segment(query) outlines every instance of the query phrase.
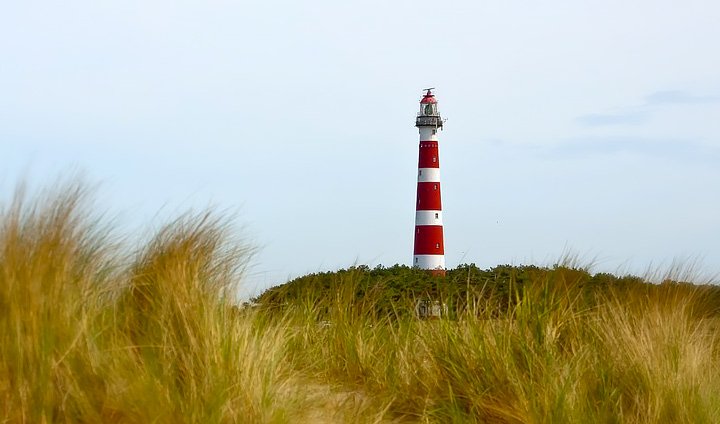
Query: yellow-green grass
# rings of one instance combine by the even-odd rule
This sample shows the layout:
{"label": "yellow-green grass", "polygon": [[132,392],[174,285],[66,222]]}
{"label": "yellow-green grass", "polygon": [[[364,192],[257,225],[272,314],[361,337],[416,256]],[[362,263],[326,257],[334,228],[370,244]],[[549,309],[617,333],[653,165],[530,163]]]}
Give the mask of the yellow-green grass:
{"label": "yellow-green grass", "polygon": [[231,223],[211,213],[187,214],[161,228],[146,243],[133,251],[102,220],[92,215],[83,184],[70,184],[30,198],[20,190],[0,211],[0,422],[430,422],[567,423],[604,422],[663,422],[720,423],[720,386],[717,311],[705,287],[676,284],[603,289],[590,295],[578,285],[578,271],[563,267],[538,275],[503,304],[493,296],[492,287],[463,301],[468,305],[449,318],[422,321],[407,313],[415,304],[410,294],[377,314],[377,292],[356,297],[361,273],[345,273],[332,297],[309,289],[280,308],[239,308],[234,297],[251,249],[235,240]]}
{"label": "yellow-green grass", "polygon": [[287,327],[280,323],[270,326],[257,314],[242,314],[233,305],[233,293],[249,250],[229,241],[226,223],[207,214],[186,215],[162,228],[147,244],[134,253],[121,248],[106,227],[99,226],[97,220],[85,214],[86,192],[81,185],[73,184],[30,200],[20,191],[0,216],[0,422],[288,422],[303,412],[303,397],[294,367],[287,360]]}

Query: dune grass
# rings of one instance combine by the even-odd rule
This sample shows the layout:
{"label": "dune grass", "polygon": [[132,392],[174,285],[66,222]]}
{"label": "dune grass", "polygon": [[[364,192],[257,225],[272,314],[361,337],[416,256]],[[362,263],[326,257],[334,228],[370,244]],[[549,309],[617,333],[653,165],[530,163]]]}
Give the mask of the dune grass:
{"label": "dune grass", "polygon": [[209,213],[186,214],[162,227],[140,248],[130,249],[92,213],[84,185],[71,183],[30,197],[21,190],[0,210],[0,422],[245,422],[459,422],[533,423],[582,422],[655,423],[675,422],[720,423],[720,353],[718,349],[718,308],[703,286],[664,284],[622,290],[610,287],[590,296],[578,285],[578,271],[564,267],[538,274],[530,284],[513,292],[513,302],[499,303],[491,291],[477,294],[451,319],[419,320],[409,313],[415,301],[408,295],[378,315],[377,298],[372,291],[357,299],[357,288],[366,275],[346,272],[332,297],[309,290],[280,308],[238,308],[234,295],[252,250],[234,239],[230,221]]}
{"label": "dune grass", "polygon": [[[301,345],[293,348],[293,352],[302,352],[296,360],[312,367],[327,381],[340,382],[373,395],[377,404],[387,407],[387,416],[422,422],[627,422],[638,423],[657,422],[720,423],[720,385],[718,375],[717,305],[707,304],[701,290],[683,285],[657,286],[657,290],[617,294],[611,291],[590,304],[573,280],[573,270],[560,269],[533,283],[515,304],[498,316],[488,310],[482,313],[467,313],[451,320],[379,319],[355,306],[355,311],[339,296],[329,308],[330,326],[307,325]],[[309,315],[306,310],[299,313],[300,318]]]}
{"label": "dune grass", "polygon": [[0,422],[289,422],[302,411],[302,396],[295,384],[295,370],[286,358],[286,325],[269,326],[262,316],[241,313],[234,305],[235,288],[249,252],[242,244],[231,243],[226,222],[207,214],[188,214],[162,228],[137,253],[122,249],[108,229],[86,214],[87,193],[81,184],[69,184],[29,200],[21,190],[0,214]]}

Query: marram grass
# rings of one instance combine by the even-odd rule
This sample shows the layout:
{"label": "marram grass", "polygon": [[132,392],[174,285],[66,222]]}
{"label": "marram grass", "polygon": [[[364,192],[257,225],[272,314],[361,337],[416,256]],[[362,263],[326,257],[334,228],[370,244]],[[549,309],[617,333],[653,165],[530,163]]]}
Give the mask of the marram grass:
{"label": "marram grass", "polygon": [[269,327],[258,314],[241,314],[233,303],[234,290],[249,250],[229,242],[226,223],[208,214],[186,215],[164,227],[137,253],[122,252],[106,228],[99,227],[96,220],[85,214],[86,194],[81,185],[71,185],[48,196],[29,200],[20,192],[0,213],[0,422],[288,422],[302,415],[305,395],[298,390],[296,372],[287,358],[287,327],[280,323]]}
{"label": "marram grass", "polygon": [[490,283],[459,298],[438,290],[454,311],[448,319],[418,320],[412,315],[414,295],[402,292],[389,303],[381,294],[388,281],[372,280],[363,271],[338,273],[332,295],[312,283],[277,307],[241,308],[233,298],[251,250],[235,241],[228,221],[211,213],[187,214],[161,228],[135,252],[119,243],[116,235],[89,211],[86,191],[81,184],[69,184],[60,189],[32,198],[20,192],[0,209],[0,422],[214,423],[354,422],[627,423],[720,423],[720,364],[718,307],[706,286],[671,284],[583,289],[579,271],[562,267],[530,274],[529,281],[500,295]]}

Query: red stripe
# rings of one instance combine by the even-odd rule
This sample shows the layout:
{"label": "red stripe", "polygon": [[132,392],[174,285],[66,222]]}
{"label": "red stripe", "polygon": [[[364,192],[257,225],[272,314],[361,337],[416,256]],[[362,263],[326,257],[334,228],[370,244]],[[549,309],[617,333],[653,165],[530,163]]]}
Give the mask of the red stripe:
{"label": "red stripe", "polygon": [[416,226],[414,245],[414,255],[444,255],[443,226]]}
{"label": "red stripe", "polygon": [[442,210],[441,205],[440,182],[418,182],[417,185],[416,210]]}
{"label": "red stripe", "polygon": [[435,141],[421,141],[419,148],[419,168],[439,168],[439,160],[438,143]]}

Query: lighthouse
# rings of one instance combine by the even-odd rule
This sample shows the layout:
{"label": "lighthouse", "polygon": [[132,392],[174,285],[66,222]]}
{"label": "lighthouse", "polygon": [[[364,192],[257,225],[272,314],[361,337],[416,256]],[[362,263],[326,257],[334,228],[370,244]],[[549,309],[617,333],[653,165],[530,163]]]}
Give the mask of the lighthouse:
{"label": "lighthouse", "polygon": [[430,270],[437,275],[445,275],[444,245],[440,181],[440,168],[437,130],[442,129],[443,123],[437,108],[437,101],[430,88],[426,92],[420,102],[420,108],[416,120],[416,126],[419,130],[419,153],[416,206],[413,267]]}

